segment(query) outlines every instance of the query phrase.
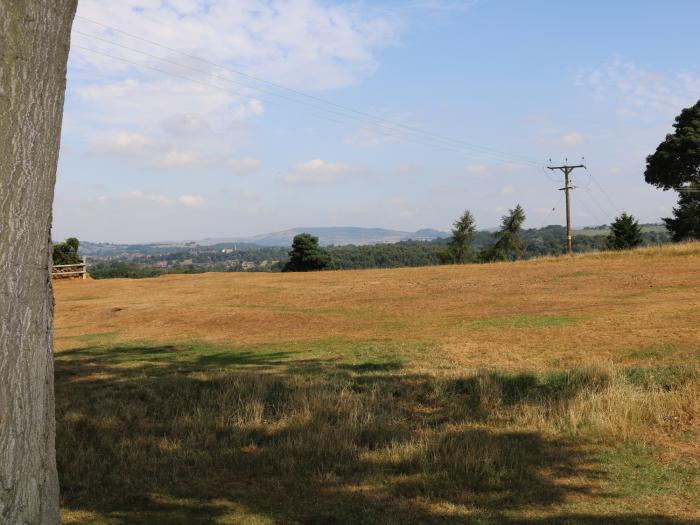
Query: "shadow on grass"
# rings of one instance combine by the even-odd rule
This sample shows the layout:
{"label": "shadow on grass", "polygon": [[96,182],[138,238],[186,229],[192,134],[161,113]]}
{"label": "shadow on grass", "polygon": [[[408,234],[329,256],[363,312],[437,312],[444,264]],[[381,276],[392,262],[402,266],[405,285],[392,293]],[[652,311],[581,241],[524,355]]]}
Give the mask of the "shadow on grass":
{"label": "shadow on grass", "polygon": [[[512,523],[581,525],[586,523],[687,525],[690,521],[639,514],[613,517],[559,514],[556,508],[578,494],[594,500],[610,497],[596,488],[603,475],[593,458],[576,446],[535,433],[502,430],[484,425],[495,406],[566,399],[582,388],[596,388],[604,379],[586,372],[555,375],[542,380],[526,374],[487,374],[455,380],[408,373],[394,362],[349,364],[320,360],[295,360],[298,354],[279,351],[204,351],[196,347],[142,346],[109,348],[91,347],[56,354],[57,450],[64,509],[96,512],[111,523],[226,523],[333,524]],[[533,513],[550,512],[549,518],[528,518]]]}

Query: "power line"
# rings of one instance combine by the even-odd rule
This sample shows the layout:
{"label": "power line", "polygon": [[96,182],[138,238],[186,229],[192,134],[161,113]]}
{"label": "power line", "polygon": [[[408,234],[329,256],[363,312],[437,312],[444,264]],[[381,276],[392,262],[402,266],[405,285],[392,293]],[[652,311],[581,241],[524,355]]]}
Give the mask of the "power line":
{"label": "power line", "polygon": [[612,216],[605,210],[600,203],[594,196],[590,189],[586,187],[583,188],[588,195],[591,200],[598,208],[609,221],[612,222],[613,220]]}
{"label": "power line", "polygon": [[[577,202],[580,202],[584,207],[589,214],[597,224],[598,225],[603,223],[597,215],[597,214],[592,211],[588,206],[586,203],[585,199],[581,199]],[[590,193],[586,188],[583,188],[588,194],[591,199],[591,200],[595,202]]]}
{"label": "power line", "polygon": [[[322,111],[327,111],[344,118],[351,118],[364,124],[367,122],[352,115],[348,115],[293,98],[270,90],[263,89],[233,80],[227,77],[206,71],[184,64],[174,61],[125,45],[106,39],[76,30],[74,33],[90,38],[137,53],[141,54],[154,59],[212,77],[247,88],[297,103],[299,103],[311,108]],[[255,97],[261,99],[268,103],[273,103],[269,100],[261,97]],[[248,96],[240,92],[235,92],[241,95]],[[387,127],[383,123],[382,127]],[[375,124],[375,122],[370,123]]]}
{"label": "power line", "polygon": [[585,171],[589,174],[590,178],[598,187],[603,195],[604,195],[613,208],[613,210],[619,211],[620,209],[618,205],[614,201],[603,187],[588,169],[588,168],[584,166]]}
{"label": "power line", "polygon": [[[260,97],[250,95],[218,86],[215,84],[172,73],[159,68],[140,63],[104,52],[78,45],[72,47],[114,59],[139,67],[158,72],[165,75],[199,84],[229,93],[259,101]],[[378,133],[393,138],[410,141],[419,144],[431,147],[436,147],[466,155],[474,154],[448,145],[431,142],[426,142],[415,137],[389,133],[380,129],[361,127],[360,130]],[[343,125],[348,125],[349,123],[330,118],[326,116],[313,113],[308,113],[314,117]],[[267,100],[267,103],[277,104],[277,103]]]}
{"label": "power line", "polygon": [[[179,50],[152,40],[134,34],[89,18],[77,15],[78,18],[124,35],[156,46],[181,55],[231,72],[244,77],[294,94],[324,104],[352,113],[397,127],[405,130],[448,142],[480,152],[491,157],[539,166],[540,162],[521,155],[512,154],[487,147],[477,145],[465,141],[426,131],[422,129],[378,116],[340,104],[273,82],[260,78],[230,67],[222,65],[201,57],[183,52]],[[247,86],[252,89],[259,89],[252,86]]]}
{"label": "power line", "polygon": [[549,220],[549,219],[559,206],[563,198],[563,194],[560,194],[559,198],[557,202],[550,212],[548,214],[542,221],[539,228],[541,229],[545,226],[545,222]]}

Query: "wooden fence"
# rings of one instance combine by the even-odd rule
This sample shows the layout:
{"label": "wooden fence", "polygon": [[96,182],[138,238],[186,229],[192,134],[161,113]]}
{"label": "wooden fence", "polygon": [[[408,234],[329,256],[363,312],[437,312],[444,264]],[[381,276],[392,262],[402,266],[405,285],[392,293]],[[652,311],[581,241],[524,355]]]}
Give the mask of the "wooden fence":
{"label": "wooden fence", "polygon": [[74,264],[54,265],[52,271],[52,278],[78,278],[87,279],[88,273],[87,257],[83,257],[81,263]]}

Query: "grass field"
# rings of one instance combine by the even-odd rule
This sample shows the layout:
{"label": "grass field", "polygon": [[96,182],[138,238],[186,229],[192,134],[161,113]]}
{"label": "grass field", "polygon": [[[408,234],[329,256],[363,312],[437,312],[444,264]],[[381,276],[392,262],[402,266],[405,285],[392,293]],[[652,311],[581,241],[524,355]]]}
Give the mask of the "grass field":
{"label": "grass field", "polygon": [[65,523],[370,524],[477,523],[573,524],[700,524],[700,243],[503,264],[295,274],[208,274],[137,280],[55,282],[57,449],[62,492],[62,517]]}

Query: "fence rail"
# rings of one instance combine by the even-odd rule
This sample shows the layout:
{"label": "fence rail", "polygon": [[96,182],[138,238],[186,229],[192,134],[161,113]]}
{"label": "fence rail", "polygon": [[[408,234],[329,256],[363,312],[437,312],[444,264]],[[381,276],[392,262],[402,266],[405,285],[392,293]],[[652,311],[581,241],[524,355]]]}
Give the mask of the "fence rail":
{"label": "fence rail", "polygon": [[63,278],[80,277],[83,279],[87,279],[88,273],[87,257],[83,257],[81,263],[71,264],[54,265],[52,271],[52,278]]}

